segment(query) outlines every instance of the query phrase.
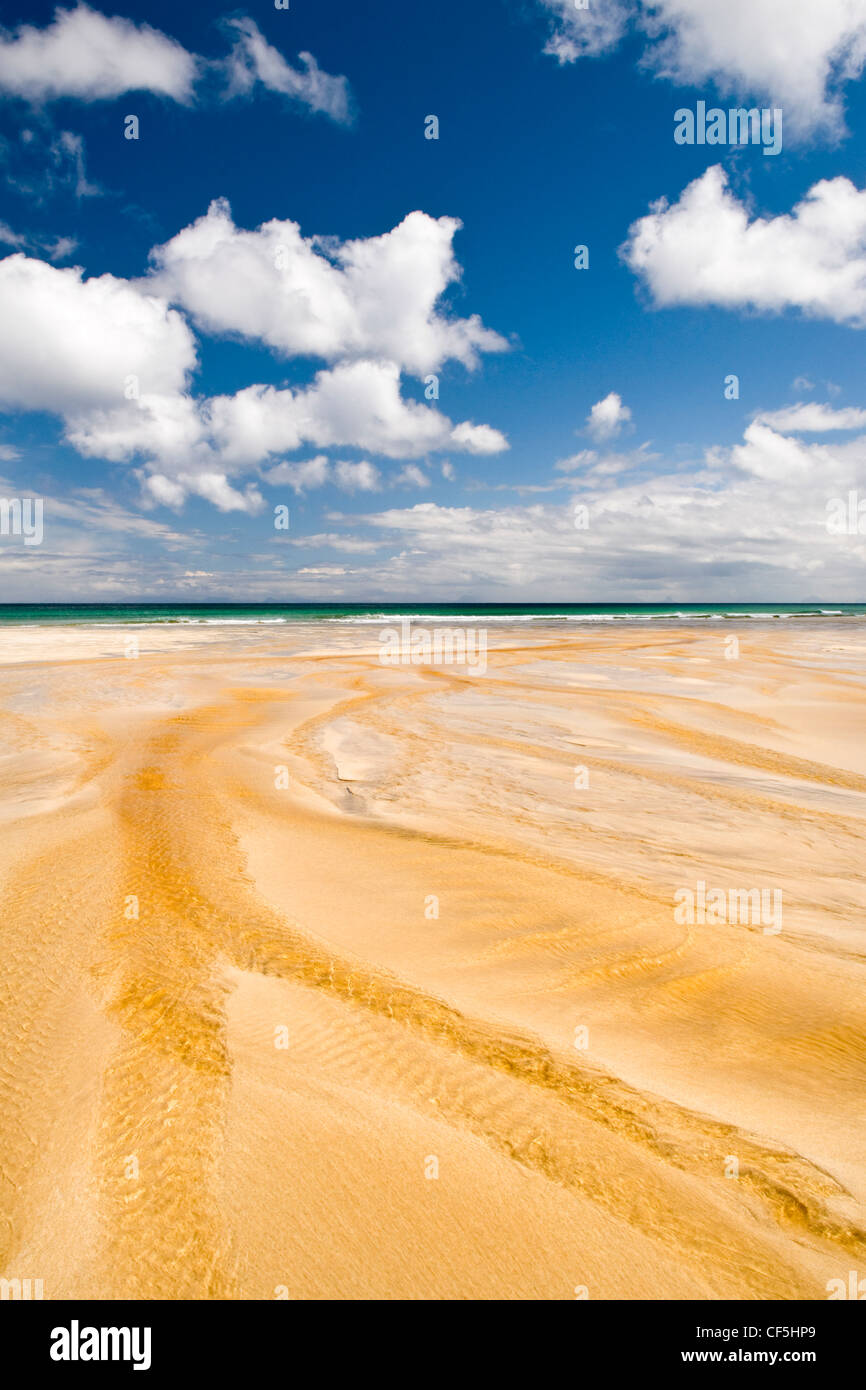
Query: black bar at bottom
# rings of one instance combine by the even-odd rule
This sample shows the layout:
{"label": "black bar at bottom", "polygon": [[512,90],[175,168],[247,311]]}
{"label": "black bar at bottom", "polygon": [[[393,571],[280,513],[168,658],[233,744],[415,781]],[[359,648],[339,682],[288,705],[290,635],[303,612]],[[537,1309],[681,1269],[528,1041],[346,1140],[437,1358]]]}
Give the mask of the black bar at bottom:
{"label": "black bar at bottom", "polygon": [[[258,1374],[268,1365],[297,1373],[297,1338],[302,1337],[306,1354],[313,1354],[320,1370],[332,1370],[342,1348],[369,1371],[376,1305],[324,1302],[299,1304],[285,1301],[220,1303],[9,1301],[0,1303],[0,1326],[7,1365],[15,1365],[17,1374],[98,1375],[100,1370],[160,1377],[166,1373]],[[820,1302],[576,1302],[565,1307],[533,1305],[525,1326],[528,1338],[537,1336],[539,1315],[544,1318],[546,1335],[560,1333],[585,1370],[590,1356],[596,1373],[680,1368],[699,1372],[712,1365],[728,1371],[806,1367],[826,1376],[859,1365],[866,1323],[859,1295],[855,1307],[838,1306],[850,1298]],[[478,1353],[484,1344],[492,1361],[513,1356],[523,1316],[513,1304],[476,1304],[462,1336],[470,1336]],[[376,1360],[400,1362],[400,1335],[442,1336],[448,1315],[438,1310],[434,1321],[397,1303],[387,1303]],[[532,1363],[542,1349],[530,1340],[519,1346]],[[507,1307],[507,1324],[497,1325],[503,1307]]]}

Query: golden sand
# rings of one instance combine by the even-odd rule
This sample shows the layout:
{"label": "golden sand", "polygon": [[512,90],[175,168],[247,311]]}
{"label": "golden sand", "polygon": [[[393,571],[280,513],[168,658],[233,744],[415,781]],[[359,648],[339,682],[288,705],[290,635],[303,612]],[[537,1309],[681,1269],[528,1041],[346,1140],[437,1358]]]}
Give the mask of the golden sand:
{"label": "golden sand", "polygon": [[[739,659],[727,660],[720,632],[683,628],[500,632],[483,675],[455,666],[383,668],[371,629],[140,628],[138,659],[127,659],[125,629],[0,632],[0,876],[0,1275],[43,1280],[45,1298],[827,1298],[827,1281],[866,1269],[866,953],[863,948],[866,641],[843,629],[785,626],[740,634]],[[780,891],[783,927],[676,920],[674,894],[701,881],[712,887]]]}

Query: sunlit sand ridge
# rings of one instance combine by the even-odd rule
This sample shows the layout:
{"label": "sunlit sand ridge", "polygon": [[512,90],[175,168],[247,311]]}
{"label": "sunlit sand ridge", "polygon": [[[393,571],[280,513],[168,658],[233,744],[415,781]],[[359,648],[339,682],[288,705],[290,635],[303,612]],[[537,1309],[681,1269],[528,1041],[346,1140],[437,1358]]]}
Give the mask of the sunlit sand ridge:
{"label": "sunlit sand ridge", "polygon": [[[866,641],[854,629],[788,624],[739,633],[739,656],[729,660],[720,627],[501,632],[492,638],[484,675],[455,665],[383,668],[374,630],[331,628],[140,630],[140,657],[125,658],[123,629],[0,632],[2,915],[0,919],[0,1274],[43,1281],[45,1297],[238,1298],[447,1297],[826,1298],[828,1280],[866,1272],[866,958],[863,947]],[[779,893],[781,922],[685,920],[674,902],[698,886]]]}

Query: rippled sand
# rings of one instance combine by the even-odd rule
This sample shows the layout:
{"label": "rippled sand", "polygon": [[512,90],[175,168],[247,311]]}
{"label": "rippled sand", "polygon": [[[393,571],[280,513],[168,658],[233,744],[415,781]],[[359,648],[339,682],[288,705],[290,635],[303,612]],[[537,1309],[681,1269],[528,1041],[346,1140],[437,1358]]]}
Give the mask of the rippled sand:
{"label": "rippled sand", "polygon": [[[725,659],[727,626],[496,631],[484,675],[451,666],[386,669],[377,660],[375,628],[141,628],[139,658],[125,657],[126,629],[0,630],[0,1120],[0,1274],[44,1281],[45,1297],[236,1298],[826,1298],[827,1280],[866,1270],[866,956],[864,938],[866,633],[793,623],[739,630],[739,658]],[[780,890],[783,928],[676,922],[673,895],[704,880],[709,887]]]}

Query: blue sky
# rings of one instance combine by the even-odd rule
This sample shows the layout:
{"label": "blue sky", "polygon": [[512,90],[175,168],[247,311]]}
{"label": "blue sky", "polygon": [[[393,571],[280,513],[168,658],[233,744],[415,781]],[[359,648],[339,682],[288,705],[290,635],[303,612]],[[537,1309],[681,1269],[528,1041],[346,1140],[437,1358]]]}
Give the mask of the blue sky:
{"label": "blue sky", "polygon": [[[653,9],[623,0],[579,12],[570,0],[442,0],[436,7],[293,0],[288,10],[129,4],[118,10],[6,6],[1,46],[0,474],[5,497],[44,497],[43,543],[0,536],[2,599],[293,599],[760,600],[863,599],[864,536],[827,530],[827,504],[866,487],[866,399],[861,341],[866,318],[866,192],[862,191],[866,2],[664,0]],[[741,105],[782,111],[782,151],[768,157],[760,144],[677,145],[674,112],[702,103],[725,110]],[[588,246],[589,268],[574,268],[575,245]],[[289,530],[273,526],[278,505],[290,508]],[[425,139],[427,116],[438,117],[439,139]]]}

